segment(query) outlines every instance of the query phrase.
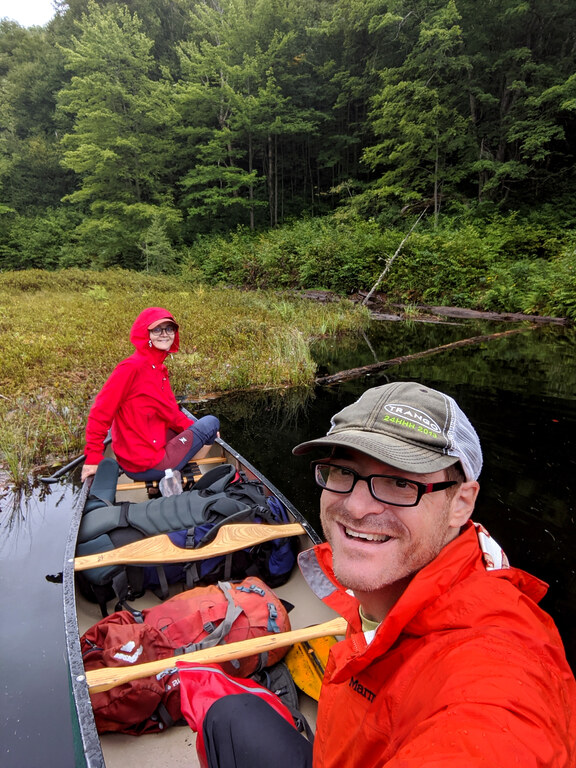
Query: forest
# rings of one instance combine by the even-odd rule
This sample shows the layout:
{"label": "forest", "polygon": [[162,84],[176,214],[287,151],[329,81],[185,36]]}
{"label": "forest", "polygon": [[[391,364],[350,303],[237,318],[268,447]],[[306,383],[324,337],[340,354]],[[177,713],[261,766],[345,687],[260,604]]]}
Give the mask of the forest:
{"label": "forest", "polygon": [[54,0],[58,15],[45,27],[24,28],[6,18],[0,22],[0,271],[118,268],[254,287],[325,288],[345,293],[369,287],[412,227],[418,222],[386,286],[396,300],[576,316],[576,174],[576,0],[292,0]]}

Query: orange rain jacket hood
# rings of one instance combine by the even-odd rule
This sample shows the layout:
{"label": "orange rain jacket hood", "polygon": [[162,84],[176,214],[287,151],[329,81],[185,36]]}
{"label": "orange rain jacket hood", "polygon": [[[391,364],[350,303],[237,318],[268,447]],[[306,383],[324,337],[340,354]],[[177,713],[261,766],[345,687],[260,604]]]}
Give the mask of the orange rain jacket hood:
{"label": "orange rain jacket hood", "polygon": [[349,620],[348,636],[332,648],[323,683],[314,746],[314,768],[545,768],[574,768],[576,764],[576,682],[566,660],[562,643],[552,619],[536,605],[546,592],[546,585],[523,571],[508,567],[507,559],[494,563],[484,544],[496,545],[483,528],[469,522],[459,537],[447,545],[436,559],[418,573],[375,633],[363,633],[356,599],[339,585],[333,573],[330,547],[326,543],[300,554],[300,567],[307,581],[322,600]]}

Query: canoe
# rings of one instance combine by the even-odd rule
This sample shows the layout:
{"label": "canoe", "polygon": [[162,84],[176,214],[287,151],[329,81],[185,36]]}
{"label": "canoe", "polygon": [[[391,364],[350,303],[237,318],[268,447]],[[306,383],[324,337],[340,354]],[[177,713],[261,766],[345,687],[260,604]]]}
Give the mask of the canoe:
{"label": "canoe", "polygon": [[[160,733],[137,736],[122,734],[97,734],[91,705],[89,684],[94,691],[94,683],[87,682],[80,649],[80,636],[101,617],[99,606],[85,600],[75,586],[75,568],[81,567],[80,559],[75,558],[78,530],[90,488],[85,483],[75,508],[67,544],[63,573],[66,650],[69,663],[72,717],[77,731],[77,766],[119,768],[171,766],[198,766],[194,733],[189,727],[177,726]],[[286,498],[249,462],[223,440],[217,439],[206,461],[198,461],[198,471],[202,474],[219,462],[229,463],[245,473],[248,479],[258,480],[264,485],[266,494],[274,496],[284,505],[289,514],[292,528],[297,532],[299,550],[305,549],[320,542],[320,537],[310,524]],[[287,583],[275,590],[279,596],[294,605],[290,618],[292,629],[297,630],[337,618],[310,590],[296,567]],[[120,476],[115,501],[145,501],[148,497],[144,484],[131,482],[129,478]],[[300,691],[299,707],[313,729],[315,724],[316,700]],[[158,604],[158,598],[149,592],[142,598],[131,603],[135,608],[142,609]],[[174,589],[181,591],[183,585],[176,585]],[[174,666],[167,660],[166,667]]]}

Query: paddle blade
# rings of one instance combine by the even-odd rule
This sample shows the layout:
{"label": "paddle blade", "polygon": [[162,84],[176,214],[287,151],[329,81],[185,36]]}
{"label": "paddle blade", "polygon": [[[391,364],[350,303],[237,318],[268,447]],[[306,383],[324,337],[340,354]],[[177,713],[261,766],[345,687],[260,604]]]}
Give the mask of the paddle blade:
{"label": "paddle blade", "polygon": [[195,561],[230,553],[274,539],[305,534],[305,530],[300,523],[266,524],[250,523],[231,523],[221,526],[212,542],[196,549],[177,547],[166,534],[160,534],[127,544],[114,550],[76,557],[74,563],[74,570],[79,571],[97,567],[120,564],[173,563]]}
{"label": "paddle blade", "polygon": [[338,642],[334,636],[326,636],[294,644],[290,650],[284,660],[298,688],[318,702],[319,699],[322,681],[331,646]]}

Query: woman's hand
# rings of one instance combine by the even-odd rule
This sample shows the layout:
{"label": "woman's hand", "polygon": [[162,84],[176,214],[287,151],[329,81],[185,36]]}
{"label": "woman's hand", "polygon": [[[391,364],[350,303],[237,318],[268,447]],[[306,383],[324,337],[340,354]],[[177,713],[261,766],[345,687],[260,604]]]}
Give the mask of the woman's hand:
{"label": "woman's hand", "polygon": [[89,476],[95,475],[98,465],[84,464],[81,475],[81,481],[84,482]]}

